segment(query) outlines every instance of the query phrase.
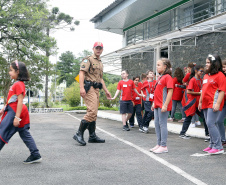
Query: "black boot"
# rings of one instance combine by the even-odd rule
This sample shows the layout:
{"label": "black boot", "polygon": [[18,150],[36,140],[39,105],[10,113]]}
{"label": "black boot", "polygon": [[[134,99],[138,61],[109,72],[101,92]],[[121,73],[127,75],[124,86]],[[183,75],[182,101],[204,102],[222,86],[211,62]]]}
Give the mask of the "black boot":
{"label": "black boot", "polygon": [[77,132],[74,136],[73,139],[74,139],[83,146],[85,146],[86,145],[86,141],[85,143],[83,136],[84,132],[90,123],[85,120],[81,120],[80,126]]}
{"label": "black boot", "polygon": [[100,139],[95,133],[96,126],[96,122],[94,121],[90,123],[88,127],[90,137],[89,135],[89,139],[88,142],[91,143],[105,143],[105,140],[104,139]]}

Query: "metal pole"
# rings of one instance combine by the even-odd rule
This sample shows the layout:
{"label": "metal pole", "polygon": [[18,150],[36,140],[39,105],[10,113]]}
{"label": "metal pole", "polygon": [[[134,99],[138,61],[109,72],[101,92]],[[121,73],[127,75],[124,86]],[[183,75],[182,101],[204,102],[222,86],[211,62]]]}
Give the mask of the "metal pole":
{"label": "metal pole", "polygon": [[28,91],[29,95],[29,115],[31,113],[31,109],[30,102],[31,102],[30,97],[30,89],[28,90],[29,92]]}
{"label": "metal pole", "polygon": [[81,106],[83,106],[83,98],[81,96]]}
{"label": "metal pole", "polygon": [[[55,67],[55,103],[56,101],[56,66]],[[57,66],[57,54],[56,56],[56,64]]]}

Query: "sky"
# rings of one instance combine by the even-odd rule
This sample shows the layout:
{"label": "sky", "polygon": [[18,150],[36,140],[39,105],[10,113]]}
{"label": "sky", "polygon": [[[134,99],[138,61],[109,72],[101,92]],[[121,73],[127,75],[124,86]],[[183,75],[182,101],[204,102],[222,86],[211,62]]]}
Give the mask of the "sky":
{"label": "sky", "polygon": [[57,40],[58,52],[57,56],[50,57],[50,62],[55,63],[57,59],[63,52],[70,51],[77,55],[84,50],[88,50],[92,51],[92,49],[94,42],[98,41],[102,42],[104,46],[104,50],[102,55],[109,53],[118,49],[122,48],[122,36],[117,34],[112,33],[95,29],[93,23],[89,21],[92,18],[116,0],[50,0],[48,3],[50,7],[58,7],[61,12],[68,14],[76,19],[80,21],[80,25],[75,27],[75,31],[68,31],[60,30],[50,34]]}

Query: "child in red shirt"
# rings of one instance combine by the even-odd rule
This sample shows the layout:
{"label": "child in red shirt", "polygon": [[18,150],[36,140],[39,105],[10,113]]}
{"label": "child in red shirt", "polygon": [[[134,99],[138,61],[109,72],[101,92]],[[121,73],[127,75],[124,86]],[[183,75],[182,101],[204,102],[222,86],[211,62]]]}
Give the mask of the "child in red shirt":
{"label": "child in red shirt", "polygon": [[164,153],[168,152],[167,146],[166,146],[168,134],[167,125],[167,119],[170,111],[172,107],[173,84],[173,81],[171,75],[171,65],[170,61],[166,58],[161,58],[161,59],[157,61],[157,71],[160,75],[159,79],[157,80],[155,89],[154,94],[154,102],[152,105],[152,111],[154,111],[155,123],[155,128],[157,139],[157,144],[154,148],[150,149],[151,152],[158,153]]}
{"label": "child in red shirt", "polygon": [[177,122],[184,122],[186,116],[183,110],[182,111],[182,106],[181,102],[183,95],[183,89],[178,86],[181,86],[182,84],[182,80],[184,76],[183,73],[182,69],[178,68],[176,68],[174,73],[173,84],[174,87],[172,99],[172,109],[170,117],[170,118],[167,120],[172,122],[174,118],[174,116],[176,109],[176,108],[178,104],[182,114],[182,119]]}
{"label": "child in red shirt", "polygon": [[[220,112],[216,122],[218,126],[218,127],[221,137],[222,146],[226,146],[225,130],[224,124],[224,120],[226,113],[226,93],[225,91],[224,98],[224,105],[222,111]],[[223,60],[222,63],[222,67],[225,77],[226,75],[226,60]]]}
{"label": "child in red shirt", "polygon": [[210,135],[210,145],[202,151],[207,152],[210,154],[222,154],[224,151],[221,141],[221,137],[218,129],[216,123],[218,116],[224,105],[224,95],[226,91],[225,75],[221,72],[222,70],[222,65],[221,58],[217,55],[208,55],[208,56],[206,60],[206,66],[205,73],[206,73],[203,79],[203,84],[202,93],[199,102],[199,109],[203,109],[205,118],[207,124]]}
{"label": "child in red shirt", "polygon": [[196,65],[197,66],[193,67],[190,77],[189,83],[187,89],[187,95],[188,99],[186,104],[183,108],[184,111],[186,115],[185,121],[183,123],[182,129],[180,133],[180,137],[184,139],[190,139],[190,137],[184,134],[187,132],[187,131],[191,122],[193,116],[194,116],[196,112],[203,120],[205,128],[206,136],[209,134],[208,131],[208,129],[206,125],[203,113],[203,111],[199,111],[198,108],[198,104],[201,93],[202,85],[202,81],[201,77],[204,71],[202,66]]}
{"label": "child in red shirt", "polygon": [[26,164],[34,163],[36,162],[40,162],[42,159],[36,145],[34,140],[30,134],[29,130],[30,126],[30,122],[29,115],[27,108],[23,103],[23,99],[25,95],[25,85],[23,81],[29,81],[29,77],[28,72],[24,63],[16,61],[12,62],[10,66],[10,69],[9,73],[10,77],[16,81],[10,88],[7,99],[7,102],[3,109],[0,112],[0,116],[2,116],[0,127],[0,151],[4,146],[4,145],[8,143],[11,137],[17,132],[18,132],[21,138],[26,145],[30,149],[31,155],[23,162]]}
{"label": "child in red shirt", "polygon": [[[129,79],[128,78],[129,73],[128,70],[124,70],[121,72],[121,76],[123,80],[119,81],[117,88],[117,90],[113,98],[110,98],[110,100],[114,100],[118,95],[121,90],[120,99],[120,113],[122,114],[123,130],[124,131],[128,131],[130,130],[128,126],[127,122],[130,118],[132,116],[133,110],[133,106],[132,99],[133,95],[132,94],[132,90],[133,90],[139,95],[137,96],[141,96],[143,95],[139,94],[135,87],[135,85],[133,81]],[[127,117],[126,115],[127,113]]]}
{"label": "child in red shirt", "polygon": [[[137,120],[139,128],[139,129],[142,128],[142,123],[141,106],[141,100],[142,98],[136,94],[134,90],[132,90],[133,100],[132,99],[133,103],[133,113],[130,119],[129,118],[130,127],[133,128],[134,126],[134,118],[136,112],[136,114]],[[139,81],[140,81],[140,77],[138,76],[134,77],[133,76],[133,80],[135,85],[136,90],[140,93],[141,93],[141,89],[142,85]]]}
{"label": "child in red shirt", "polygon": [[[141,81],[140,83],[143,87],[143,83],[147,80],[147,76],[146,73],[142,73],[141,76]],[[141,109],[142,119],[143,117],[144,105],[143,98],[141,101]],[[140,131],[143,131],[143,126],[141,130],[140,128]]]}
{"label": "child in red shirt", "polygon": [[154,115],[154,113],[151,109],[152,104],[154,100],[154,89],[156,82],[154,79],[153,81],[154,75],[153,71],[148,70],[146,74],[147,74],[147,81],[144,82],[141,91],[144,98],[143,99],[144,106],[145,112],[143,119],[143,130],[141,130],[145,133],[148,133],[149,124],[152,119]]}

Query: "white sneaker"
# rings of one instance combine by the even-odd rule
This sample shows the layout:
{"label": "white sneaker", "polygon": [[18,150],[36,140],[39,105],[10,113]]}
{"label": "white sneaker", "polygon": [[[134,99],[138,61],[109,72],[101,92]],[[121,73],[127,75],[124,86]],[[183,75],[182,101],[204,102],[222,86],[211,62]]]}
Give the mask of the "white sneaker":
{"label": "white sneaker", "polygon": [[196,124],[195,123],[191,123],[190,126],[191,128],[195,128],[196,126]]}
{"label": "white sneaker", "polygon": [[201,125],[201,122],[200,121],[196,121],[195,123],[197,126]]}
{"label": "white sneaker", "polygon": [[149,131],[147,127],[143,127],[144,133],[148,133]]}
{"label": "white sneaker", "polygon": [[167,121],[169,122],[173,122],[173,118],[168,118]]}
{"label": "white sneaker", "polygon": [[186,118],[183,118],[177,122],[182,123],[183,123],[185,119]]}

